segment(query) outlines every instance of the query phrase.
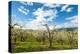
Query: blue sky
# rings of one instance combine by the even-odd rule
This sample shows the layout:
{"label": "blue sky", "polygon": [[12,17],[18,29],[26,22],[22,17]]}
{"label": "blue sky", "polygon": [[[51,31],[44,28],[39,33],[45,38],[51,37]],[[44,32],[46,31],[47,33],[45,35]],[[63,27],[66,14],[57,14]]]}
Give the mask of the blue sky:
{"label": "blue sky", "polygon": [[11,3],[11,14],[12,24],[18,23],[19,25],[23,25],[23,28],[26,29],[41,29],[46,28],[42,25],[47,24],[48,24],[51,30],[53,28],[54,26],[55,25],[56,25],[55,28],[70,27],[77,27],[78,22],[77,24],[78,9],[78,6],[76,5],[62,4],[56,4],[44,3],[30,2],[24,2],[14,1],[12,2]]}

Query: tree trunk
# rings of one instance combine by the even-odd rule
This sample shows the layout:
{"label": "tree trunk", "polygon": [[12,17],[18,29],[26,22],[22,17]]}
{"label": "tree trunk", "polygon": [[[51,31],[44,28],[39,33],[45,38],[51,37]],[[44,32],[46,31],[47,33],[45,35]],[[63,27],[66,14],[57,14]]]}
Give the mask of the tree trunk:
{"label": "tree trunk", "polygon": [[50,32],[50,30],[47,24],[44,25],[46,26],[49,36],[49,48],[53,47],[52,46],[52,38]]}

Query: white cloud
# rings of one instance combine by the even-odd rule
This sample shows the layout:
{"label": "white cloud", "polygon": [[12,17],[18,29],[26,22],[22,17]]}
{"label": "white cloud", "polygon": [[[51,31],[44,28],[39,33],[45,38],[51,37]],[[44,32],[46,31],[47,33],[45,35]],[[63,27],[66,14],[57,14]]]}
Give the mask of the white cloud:
{"label": "white cloud", "polygon": [[[33,20],[27,23],[26,26],[27,29],[43,29],[41,28],[46,29],[44,25],[44,24],[48,24],[48,21],[52,21],[52,19],[54,19],[56,17],[57,11],[53,9],[45,10],[42,9],[45,7],[40,7],[42,8],[38,8],[35,12],[34,10],[33,15],[36,15],[36,19]],[[49,16],[47,20],[45,17],[47,16]],[[48,26],[50,27],[51,30],[52,28],[52,26]]]}
{"label": "white cloud", "polygon": [[[53,9],[54,10],[51,9],[47,10],[43,10],[43,8],[38,8],[34,13],[33,11],[33,15],[34,15],[38,16],[36,18],[40,20],[42,20],[53,21],[51,20],[55,18],[57,14],[57,10]],[[47,17],[48,15],[48,19],[45,19],[45,17]]]}
{"label": "white cloud", "polygon": [[64,22],[66,23],[63,23],[63,25],[65,28],[70,27],[74,27],[72,23],[68,22]]}
{"label": "white cloud", "polygon": [[59,7],[62,5],[58,4],[54,4],[46,3],[42,6],[52,8]]}
{"label": "white cloud", "polygon": [[68,20],[72,23],[77,24],[78,22],[78,16],[74,16],[67,18],[64,20]]}
{"label": "white cloud", "polygon": [[62,7],[61,11],[65,11],[69,5],[66,5],[62,6]]}
{"label": "white cloud", "polygon": [[35,29],[33,30],[38,29],[40,29],[38,28],[43,27],[40,22],[35,19],[36,20],[32,20],[32,21],[27,23],[26,25],[26,29]]}
{"label": "white cloud", "polygon": [[[56,18],[57,14],[58,13],[56,9],[50,12],[51,15],[50,16],[47,20],[47,21],[51,21]],[[51,12],[52,12],[53,13],[51,13]],[[49,13],[48,12],[48,14],[49,14]]]}
{"label": "white cloud", "polygon": [[64,26],[62,24],[58,24],[58,26],[57,24],[55,28],[62,28]]}
{"label": "white cloud", "polygon": [[67,8],[66,12],[67,10],[67,12],[71,12],[73,8]]}
{"label": "white cloud", "polygon": [[56,25],[56,28],[71,28],[69,27],[73,28],[71,27],[77,27],[77,24],[76,24],[69,22],[64,22],[64,23]]}
{"label": "white cloud", "polygon": [[41,23],[45,22],[46,20],[44,17],[44,10],[43,12],[42,8],[38,8],[34,13],[33,11],[33,15],[34,15],[38,16],[36,17],[36,21],[37,21]]}
{"label": "white cloud", "polygon": [[19,2],[24,5],[28,5],[32,6],[33,4],[33,2],[21,2],[23,1]]}
{"label": "white cloud", "polygon": [[74,9],[68,6],[70,5],[66,5],[62,6],[61,12],[62,11],[71,12],[72,9]]}
{"label": "white cloud", "polygon": [[76,15],[73,20],[70,21],[73,23],[78,24],[78,19]]}
{"label": "white cloud", "polygon": [[26,15],[29,13],[29,10],[25,8],[23,7],[25,6],[20,6],[18,9],[18,11]]}
{"label": "white cloud", "polygon": [[32,7],[33,3],[31,2],[27,2],[27,5],[31,5]]}
{"label": "white cloud", "polygon": [[64,28],[77,27],[78,25],[78,23],[77,18],[78,20],[77,16],[73,16],[65,19],[67,21],[61,24],[57,24],[56,27],[57,28]]}
{"label": "white cloud", "polygon": [[27,15],[27,14],[28,13],[23,10],[19,8],[18,9],[19,11],[24,14]]}
{"label": "white cloud", "polygon": [[[37,17],[35,19],[31,20],[28,22],[26,22],[25,28],[28,29],[46,29],[44,25],[43,27],[44,24],[48,24],[48,21],[52,21],[54,18],[55,20],[55,18],[57,15],[57,10],[55,9],[43,10],[44,8],[44,6],[47,6],[52,8],[51,5],[53,4],[48,4],[46,5],[44,5],[40,8],[39,8],[33,12],[33,16],[34,15]],[[27,15],[29,11],[27,9],[26,10],[24,6],[20,6],[22,7],[18,8],[18,10],[26,15]],[[27,4],[23,2],[22,3],[26,5],[31,5],[29,4],[34,5],[30,3]],[[53,5],[53,7],[58,7],[60,5]],[[51,30],[52,28],[51,24],[50,26],[49,26]],[[48,17],[48,18],[45,17],[49,16]]]}
{"label": "white cloud", "polygon": [[78,25],[74,23],[70,22],[66,22],[62,25],[64,25],[64,27],[77,27]]}
{"label": "white cloud", "polygon": [[72,27],[77,27],[78,25],[77,16],[73,16],[65,19],[67,21],[63,23],[56,26],[56,28],[61,28],[65,27],[63,28]]}
{"label": "white cloud", "polygon": [[21,4],[26,5],[28,5],[24,2],[20,1]]}

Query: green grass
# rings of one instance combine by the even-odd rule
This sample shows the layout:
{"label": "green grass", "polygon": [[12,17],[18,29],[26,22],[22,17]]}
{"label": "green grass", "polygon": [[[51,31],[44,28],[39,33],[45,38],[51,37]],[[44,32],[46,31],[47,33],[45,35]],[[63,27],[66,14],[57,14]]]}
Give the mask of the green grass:
{"label": "green grass", "polygon": [[[67,49],[71,49],[70,46],[71,45],[63,45],[57,44],[52,46],[52,48],[49,48],[48,45],[44,44],[46,45],[42,45],[38,42],[21,42],[17,43],[19,45],[15,45],[17,46],[13,49],[13,52],[28,52],[37,51],[41,51],[54,50],[60,50]],[[76,49],[78,47],[73,47],[73,49]]]}

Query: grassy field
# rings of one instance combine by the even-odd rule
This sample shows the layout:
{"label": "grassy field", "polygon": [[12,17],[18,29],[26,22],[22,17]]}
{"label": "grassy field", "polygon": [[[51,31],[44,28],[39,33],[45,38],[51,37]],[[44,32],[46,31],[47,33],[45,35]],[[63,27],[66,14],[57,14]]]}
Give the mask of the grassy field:
{"label": "grassy field", "polygon": [[52,43],[51,41],[51,46],[48,44],[50,44],[49,39],[49,35],[47,31],[41,30],[27,30],[19,29],[13,28],[15,29],[11,28],[11,38],[10,36],[11,40],[11,44],[12,52],[26,52],[41,51],[56,50],[71,49],[77,49],[78,47],[78,39],[77,30],[71,31],[63,30],[65,31],[52,31],[54,30],[50,31],[51,37],[50,41],[51,39]]}

